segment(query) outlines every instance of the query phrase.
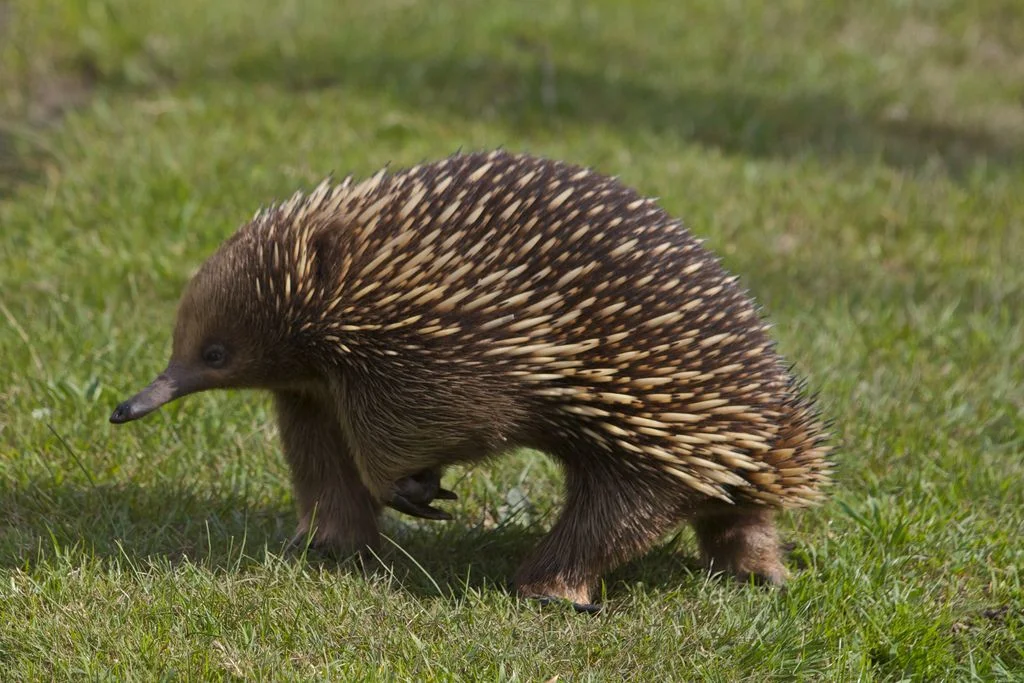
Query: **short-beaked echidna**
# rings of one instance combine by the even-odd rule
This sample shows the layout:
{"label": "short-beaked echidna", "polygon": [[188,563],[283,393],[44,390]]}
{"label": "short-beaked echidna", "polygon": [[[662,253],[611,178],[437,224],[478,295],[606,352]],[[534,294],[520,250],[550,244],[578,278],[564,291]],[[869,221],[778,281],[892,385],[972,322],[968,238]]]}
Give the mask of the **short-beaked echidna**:
{"label": "short-beaked echidna", "polygon": [[351,550],[376,545],[380,507],[409,496],[398,508],[422,512],[433,497],[447,497],[436,476],[451,463],[474,461],[522,446],[556,457],[565,470],[567,499],[560,517],[515,577],[520,594],[588,603],[602,574],[643,552],[684,519],[694,524],[704,558],[713,568],[777,583],[784,579],[773,510],[817,501],[830,475],[823,429],[814,407],[775,350],[755,303],[679,220],[613,178],[561,162],[499,151],[466,154],[396,172],[382,171],[364,182],[326,180],[313,191],[260,211],[200,267],[180,301],[170,363],[148,388],[118,406],[110,420],[129,422],[182,395],[212,388],[260,387],[273,391],[284,451],[291,468],[301,516],[299,531],[323,546]]}

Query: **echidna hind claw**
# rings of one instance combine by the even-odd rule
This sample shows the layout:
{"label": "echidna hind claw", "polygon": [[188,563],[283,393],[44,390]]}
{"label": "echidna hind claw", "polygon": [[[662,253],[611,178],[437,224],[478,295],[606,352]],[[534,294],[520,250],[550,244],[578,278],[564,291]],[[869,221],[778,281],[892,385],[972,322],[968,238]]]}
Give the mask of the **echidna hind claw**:
{"label": "echidna hind claw", "polygon": [[529,598],[544,607],[554,604],[570,604],[576,613],[597,614],[602,611],[602,605],[591,603],[578,603],[563,598],[551,596],[534,596]]}
{"label": "echidna hind claw", "polygon": [[301,532],[295,534],[285,545],[283,549],[283,554],[290,556],[307,556],[311,558],[328,558],[334,555],[333,549],[327,544],[319,540],[314,535],[312,538],[308,532]]}
{"label": "echidna hind claw", "polygon": [[306,533],[294,534],[285,544],[281,553],[288,556],[300,554],[312,545]]}

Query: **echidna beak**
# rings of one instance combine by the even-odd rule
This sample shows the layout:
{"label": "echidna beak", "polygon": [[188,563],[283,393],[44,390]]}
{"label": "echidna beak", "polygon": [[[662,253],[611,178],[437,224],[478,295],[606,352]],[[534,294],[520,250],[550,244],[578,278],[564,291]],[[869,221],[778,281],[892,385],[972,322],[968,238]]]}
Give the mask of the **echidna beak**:
{"label": "echidna beak", "polygon": [[117,405],[110,417],[110,422],[114,424],[123,424],[141,418],[157,409],[163,405],[181,396],[192,393],[195,389],[189,387],[189,383],[184,381],[179,367],[172,364],[145,388],[130,398]]}

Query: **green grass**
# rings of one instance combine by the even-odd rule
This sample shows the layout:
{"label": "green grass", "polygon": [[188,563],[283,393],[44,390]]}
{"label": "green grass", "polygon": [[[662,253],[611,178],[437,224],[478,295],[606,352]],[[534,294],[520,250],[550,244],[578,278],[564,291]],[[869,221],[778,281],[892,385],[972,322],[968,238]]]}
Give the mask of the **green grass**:
{"label": "green grass", "polygon": [[[180,0],[69,0],[61,4],[14,0],[0,8],[0,361],[0,679],[116,678],[606,680],[1024,680],[1024,17],[1016,0],[956,2],[574,2]],[[559,475],[546,459],[531,452],[451,473],[446,482],[461,494],[454,522],[440,525],[389,518],[388,570],[368,579],[347,565],[322,565],[281,555],[296,519],[266,396],[239,393],[192,397],[130,427],[111,428],[106,420],[114,404],[147,381],[165,362],[176,298],[192,269],[254,209],[334,172],[357,173],[498,145],[596,166],[655,196],[709,242],[769,310],[782,351],[808,377],[835,426],[840,471],[833,498],[819,509],[782,517],[783,534],[795,545],[789,591],[765,591],[709,579],[697,567],[689,530],[606,579],[606,613],[594,618],[517,602],[506,589],[514,568],[558,508]]]}

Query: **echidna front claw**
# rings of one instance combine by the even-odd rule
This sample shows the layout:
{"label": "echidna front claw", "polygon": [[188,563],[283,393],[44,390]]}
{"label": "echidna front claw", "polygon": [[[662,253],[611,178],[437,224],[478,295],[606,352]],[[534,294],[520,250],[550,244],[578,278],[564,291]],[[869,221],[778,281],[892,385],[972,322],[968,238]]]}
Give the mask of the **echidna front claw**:
{"label": "echidna front claw", "polygon": [[406,497],[396,493],[388,503],[388,506],[400,512],[416,517],[426,519],[447,521],[453,519],[449,513],[424,503],[410,501]]}
{"label": "echidna front claw", "polygon": [[440,520],[452,520],[451,514],[430,505],[433,500],[457,500],[457,496],[454,492],[440,487],[440,473],[434,470],[427,469],[394,482],[392,497],[387,503],[389,507],[408,515],[425,519]]}
{"label": "echidna front claw", "polygon": [[435,496],[436,499],[447,500],[458,500],[458,496],[452,491],[446,489],[440,488]]}

